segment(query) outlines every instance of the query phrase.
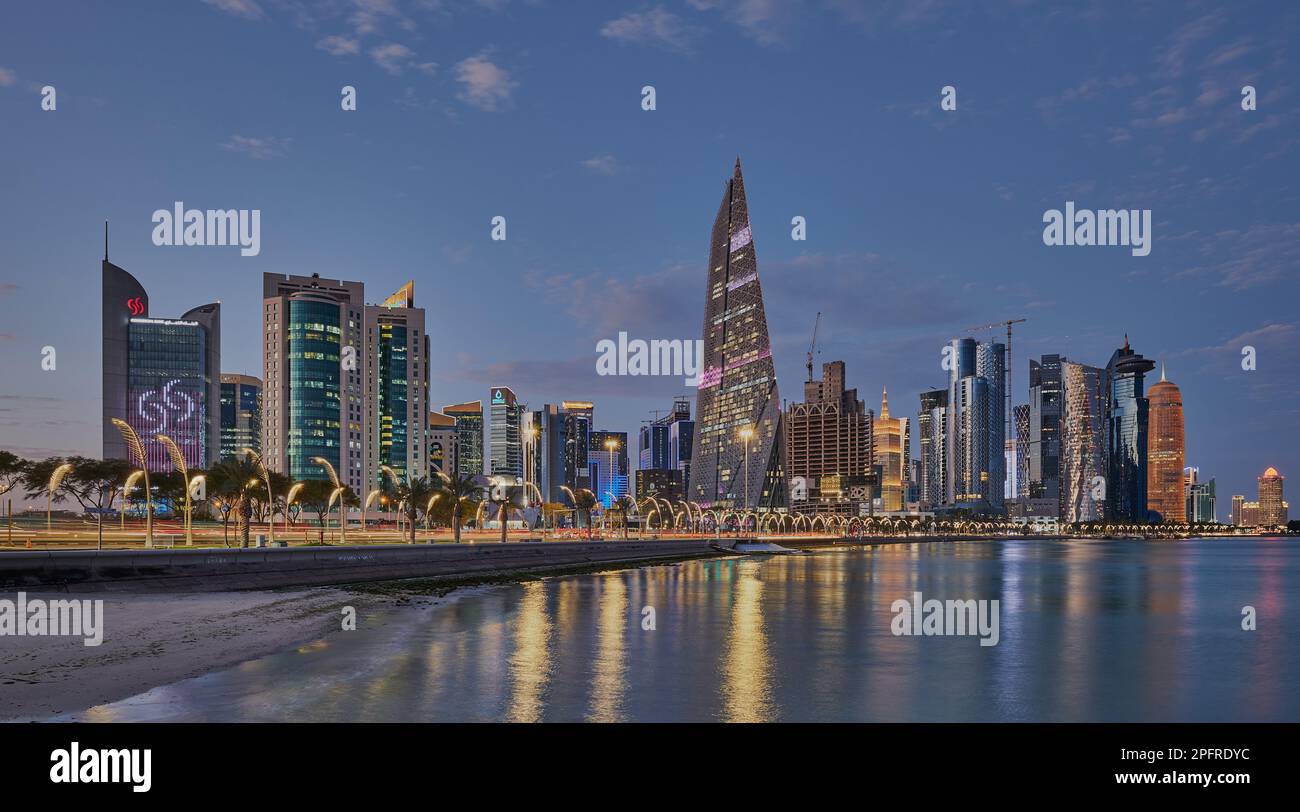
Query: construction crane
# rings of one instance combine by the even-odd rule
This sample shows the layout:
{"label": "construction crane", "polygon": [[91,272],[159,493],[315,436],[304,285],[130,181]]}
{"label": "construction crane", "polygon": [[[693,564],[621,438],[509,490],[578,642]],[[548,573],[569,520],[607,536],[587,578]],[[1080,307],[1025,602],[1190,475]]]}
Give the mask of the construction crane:
{"label": "construction crane", "polygon": [[[1018,318],[967,328],[966,332],[978,332],[1006,326],[1006,342],[1004,370],[1004,449],[1009,451],[1014,448],[1014,441],[1012,437],[1012,415],[1013,417],[1011,386],[1012,356],[1012,328],[1014,324],[1027,322],[1025,318]],[[1014,454],[1011,459],[1007,461],[1009,465],[1015,465]]]}
{"label": "construction crane", "polygon": [[816,343],[820,322],[821,312],[818,311],[816,317],[814,328],[810,345],[806,358],[807,380],[813,382],[813,361],[816,348]]}

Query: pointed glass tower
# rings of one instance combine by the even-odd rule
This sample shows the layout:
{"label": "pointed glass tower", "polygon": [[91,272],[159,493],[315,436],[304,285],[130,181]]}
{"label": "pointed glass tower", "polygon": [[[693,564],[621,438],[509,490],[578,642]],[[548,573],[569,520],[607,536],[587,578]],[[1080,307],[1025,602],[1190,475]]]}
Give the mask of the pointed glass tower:
{"label": "pointed glass tower", "polygon": [[739,158],[727,183],[712,233],[703,329],[703,361],[698,390],[698,427],[687,498],[705,507],[766,509],[785,505],[785,493],[780,404]]}

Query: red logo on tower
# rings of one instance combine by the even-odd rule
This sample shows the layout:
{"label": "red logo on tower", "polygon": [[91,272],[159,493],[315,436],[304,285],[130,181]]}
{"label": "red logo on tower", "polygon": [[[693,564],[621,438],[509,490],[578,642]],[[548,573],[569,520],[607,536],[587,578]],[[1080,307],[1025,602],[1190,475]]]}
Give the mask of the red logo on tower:
{"label": "red logo on tower", "polygon": [[145,308],[139,296],[129,299],[128,299],[126,303],[130,312],[133,317],[137,317],[141,315],[145,312]]}

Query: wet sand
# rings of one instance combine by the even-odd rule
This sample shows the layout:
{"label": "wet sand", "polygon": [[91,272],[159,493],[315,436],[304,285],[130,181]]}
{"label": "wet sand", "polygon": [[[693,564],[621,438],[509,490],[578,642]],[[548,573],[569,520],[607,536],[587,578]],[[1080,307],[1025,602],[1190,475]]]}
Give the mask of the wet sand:
{"label": "wet sand", "polygon": [[[232,592],[173,595],[115,595],[103,597],[103,644],[85,647],[82,637],[0,636],[0,721],[74,712],[134,695],[162,685],[231,666],[326,636],[341,629],[342,607],[352,605],[361,613],[365,607],[394,602],[394,598],[331,588],[303,590]],[[68,599],[66,594],[28,592],[28,599]]]}

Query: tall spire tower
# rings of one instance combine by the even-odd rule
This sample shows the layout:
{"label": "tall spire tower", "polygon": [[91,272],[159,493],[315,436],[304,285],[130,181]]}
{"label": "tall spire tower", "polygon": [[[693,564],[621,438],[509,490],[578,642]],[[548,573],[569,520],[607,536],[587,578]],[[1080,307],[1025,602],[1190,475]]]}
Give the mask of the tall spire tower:
{"label": "tall spire tower", "polygon": [[688,486],[688,499],[707,507],[762,509],[785,505],[785,495],[781,409],[739,157],[727,183],[712,231],[703,328],[704,355],[698,390],[698,420],[696,446]]}

